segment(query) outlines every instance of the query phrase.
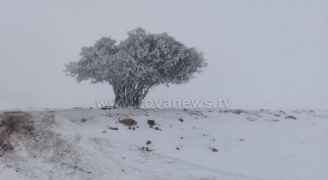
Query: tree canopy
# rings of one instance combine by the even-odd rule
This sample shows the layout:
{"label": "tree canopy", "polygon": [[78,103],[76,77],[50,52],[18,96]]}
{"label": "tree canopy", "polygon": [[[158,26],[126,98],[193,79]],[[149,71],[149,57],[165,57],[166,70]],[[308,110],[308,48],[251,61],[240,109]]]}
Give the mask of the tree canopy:
{"label": "tree canopy", "polygon": [[203,55],[194,48],[189,48],[166,33],[153,34],[146,32],[143,28],[138,28],[129,32],[126,40],[118,42],[109,37],[104,37],[98,40],[93,46],[83,47],[80,53],[81,57],[79,61],[70,63],[66,65],[66,71],[70,75],[74,77],[79,81],[90,80],[94,83],[103,82],[109,83],[113,88],[115,96],[115,105],[121,107],[129,107],[127,106],[139,107],[151,87],[162,84],[178,84],[187,82],[192,78],[194,73],[199,72],[206,64]]}

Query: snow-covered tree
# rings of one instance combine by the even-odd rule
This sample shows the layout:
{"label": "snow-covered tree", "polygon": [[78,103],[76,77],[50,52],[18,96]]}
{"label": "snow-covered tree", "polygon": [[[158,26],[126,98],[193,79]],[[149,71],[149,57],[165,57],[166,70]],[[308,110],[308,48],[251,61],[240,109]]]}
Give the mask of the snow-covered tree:
{"label": "snow-covered tree", "polygon": [[186,82],[190,80],[195,72],[200,72],[200,69],[206,65],[203,55],[194,48],[189,48],[166,33],[155,34],[146,32],[143,28],[138,28],[129,32],[127,39],[118,43],[109,37],[104,37],[97,41],[93,46],[87,47],[83,47],[80,54],[82,58],[78,61],[67,64],[65,71],[70,75],[76,78],[79,82],[85,80],[90,80],[94,83],[103,82],[109,83],[113,88],[115,96],[115,106],[122,107],[139,107],[145,97],[151,88],[158,85],[163,84],[167,85],[172,84],[178,84]]}

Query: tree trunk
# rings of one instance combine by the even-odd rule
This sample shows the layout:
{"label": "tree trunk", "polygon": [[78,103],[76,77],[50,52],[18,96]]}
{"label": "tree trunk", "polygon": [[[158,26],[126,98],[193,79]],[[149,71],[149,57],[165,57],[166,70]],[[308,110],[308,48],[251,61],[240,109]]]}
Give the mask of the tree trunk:
{"label": "tree trunk", "polygon": [[114,106],[117,107],[127,108],[126,107],[140,108],[140,106],[143,100],[147,94],[150,88],[150,86],[146,86],[144,85],[140,86],[140,85],[133,83],[129,83],[131,84],[123,85],[125,84],[121,85],[113,86],[114,93],[115,95],[115,99]]}

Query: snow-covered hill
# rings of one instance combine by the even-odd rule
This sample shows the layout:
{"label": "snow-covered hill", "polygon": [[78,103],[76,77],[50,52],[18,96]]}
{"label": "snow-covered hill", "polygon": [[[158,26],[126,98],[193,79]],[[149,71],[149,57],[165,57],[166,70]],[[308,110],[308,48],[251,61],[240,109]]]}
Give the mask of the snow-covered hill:
{"label": "snow-covered hill", "polygon": [[[17,141],[15,151],[0,158],[0,179],[13,180],[23,179],[32,180],[311,180],[324,180],[328,178],[327,168],[328,164],[328,112],[322,111],[272,111],[268,110],[248,111],[234,110],[230,111],[204,110],[150,110],[113,110],[107,111],[88,109],[77,109],[55,111],[31,112],[42,135],[36,143],[22,142]],[[130,123],[131,127],[122,124],[118,120],[135,120],[137,124]]]}

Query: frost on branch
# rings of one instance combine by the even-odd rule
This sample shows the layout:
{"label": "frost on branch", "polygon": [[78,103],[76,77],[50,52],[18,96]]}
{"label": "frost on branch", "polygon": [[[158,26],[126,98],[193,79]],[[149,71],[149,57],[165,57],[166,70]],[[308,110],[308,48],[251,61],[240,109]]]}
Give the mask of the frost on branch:
{"label": "frost on branch", "polygon": [[81,51],[81,57],[79,61],[67,64],[65,71],[70,75],[74,77],[79,81],[90,80],[94,83],[103,82],[108,82],[113,88],[115,96],[115,106],[124,107],[132,106],[133,107],[139,107],[149,90],[156,85],[165,84],[178,84],[186,82],[192,78],[194,73],[199,72],[206,64],[202,54],[195,49],[187,47],[166,33],[155,34],[149,33],[140,27],[136,29],[128,32],[128,38],[118,43],[109,37],[104,37],[97,41],[93,46],[87,47],[83,47]]}

